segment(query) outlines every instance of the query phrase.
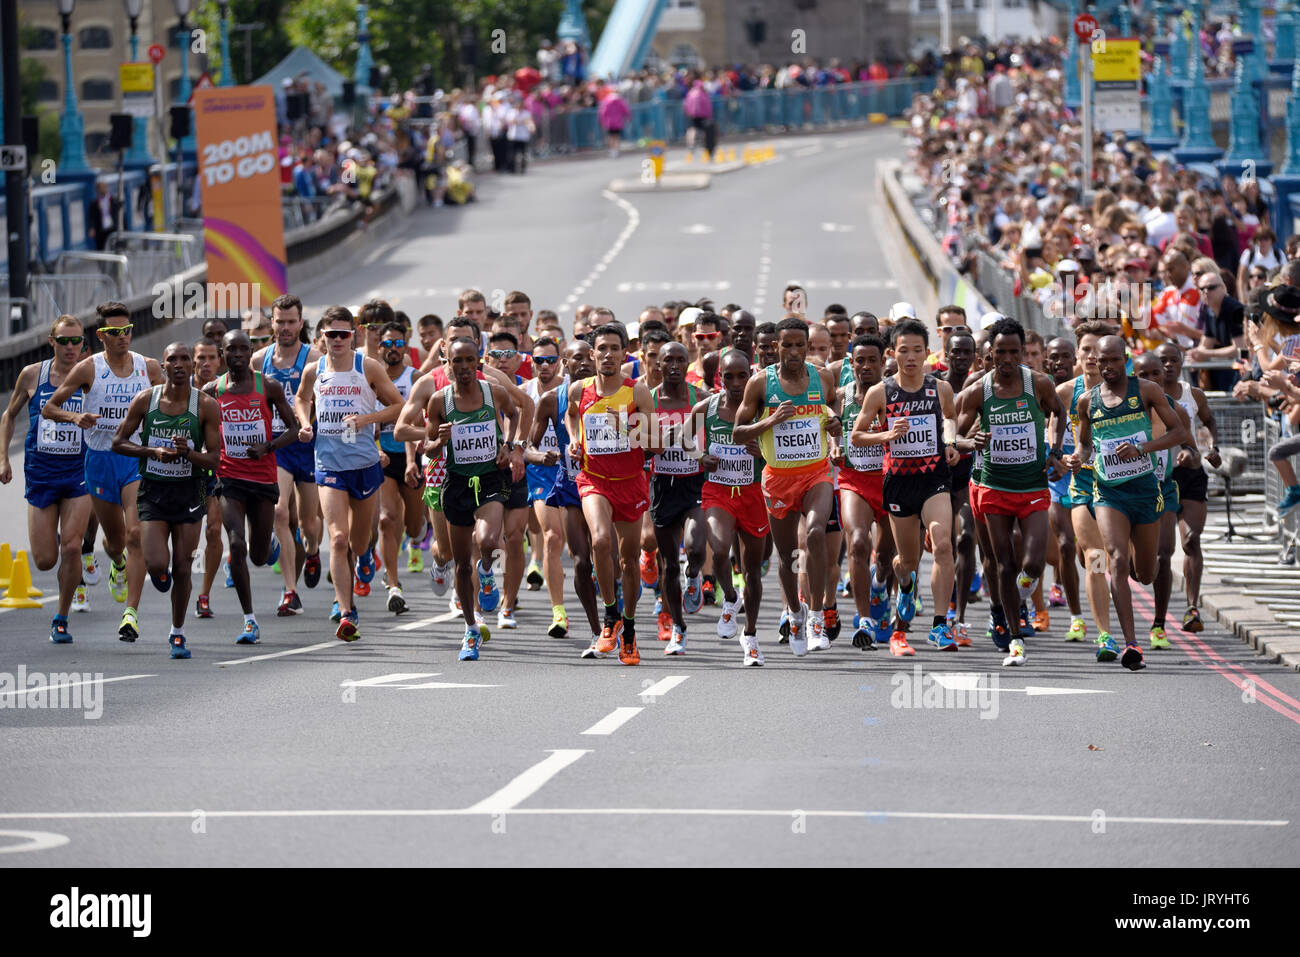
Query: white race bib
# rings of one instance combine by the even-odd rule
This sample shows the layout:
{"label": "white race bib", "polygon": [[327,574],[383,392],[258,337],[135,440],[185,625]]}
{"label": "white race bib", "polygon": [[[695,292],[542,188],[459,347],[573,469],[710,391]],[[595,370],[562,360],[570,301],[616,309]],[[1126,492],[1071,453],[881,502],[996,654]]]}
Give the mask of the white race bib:
{"label": "white race bib", "polygon": [[497,454],[496,420],[480,422],[461,422],[452,424],[451,435],[451,446],[453,459],[457,465],[479,464],[496,460]]}
{"label": "white race bib", "polygon": [[1144,454],[1127,461],[1118,458],[1117,449],[1121,444],[1128,443],[1137,446],[1148,440],[1144,433],[1136,433],[1131,435],[1112,439],[1101,439],[1099,445],[1099,454],[1102,479],[1111,483],[1123,481],[1151,473],[1154,468],[1151,454]]}
{"label": "white race bib", "polygon": [[719,459],[719,464],[709,476],[709,481],[717,484],[740,487],[753,483],[753,458],[746,446],[742,445],[714,442],[709,445],[709,453]]}
{"label": "white race bib", "polygon": [[233,421],[222,418],[221,429],[225,454],[232,459],[247,459],[249,446],[266,441],[263,421],[259,419],[244,421]]}
{"label": "white race bib", "polygon": [[597,455],[614,454],[630,451],[630,443],[624,414],[619,412],[619,428],[612,426],[608,412],[597,412],[583,414],[584,443],[586,455]]}
{"label": "white race bib", "polygon": [[773,446],[777,463],[799,463],[825,458],[826,453],[822,437],[821,421],[817,418],[800,417],[789,419],[772,427]]}
{"label": "white race bib", "polygon": [[938,455],[937,427],[935,417],[931,414],[909,416],[897,416],[889,419],[888,426],[892,430],[899,421],[907,421],[909,430],[902,439],[891,440],[889,444],[891,458],[920,458]]}
{"label": "white race bib", "polygon": [[883,470],[883,463],[885,446],[881,444],[863,447],[854,446],[850,442],[845,448],[846,459],[851,467],[856,471],[869,472],[879,472]]}
{"label": "white race bib", "polygon": [[988,448],[991,462],[996,465],[1020,465],[1033,463],[1037,458],[1038,438],[1034,422],[1029,421],[1020,423],[992,424]]}
{"label": "white race bib", "polygon": [[[192,463],[182,458],[172,462],[166,463],[153,459],[147,460],[145,471],[147,475],[168,478],[188,478],[192,476]],[[148,446],[152,448],[164,448],[170,450],[174,449],[173,439],[169,436],[149,435]]]}
{"label": "white race bib", "polygon": [[79,455],[82,449],[82,430],[74,423],[61,423],[40,417],[37,428],[36,445],[38,452],[54,455]]}

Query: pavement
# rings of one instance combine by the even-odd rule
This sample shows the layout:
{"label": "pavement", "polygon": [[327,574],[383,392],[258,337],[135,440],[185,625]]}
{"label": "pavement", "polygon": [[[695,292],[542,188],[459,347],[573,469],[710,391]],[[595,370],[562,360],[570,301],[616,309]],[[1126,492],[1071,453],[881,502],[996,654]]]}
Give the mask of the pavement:
{"label": "pavement", "polygon": [[[983,603],[971,607],[974,648],[940,654],[920,639],[912,661],[852,648],[848,628],[832,649],[797,660],[774,640],[778,601],[763,603],[759,635],[768,665],[744,669],[736,643],[715,638],[716,608],[691,616],[687,656],[662,657],[646,595],[640,607],[642,666],[579,659],[588,637],[546,638],[551,613],[544,591],[521,593],[517,631],[496,630],[477,663],[456,661],[461,628],[423,575],[401,575],[411,610],[400,618],[385,611],[382,588],[358,602],[362,638],[350,646],[334,640],[326,584],[303,592],[304,616],[276,619],[279,577],[254,570],[254,598],[264,639],[258,648],[233,644],[241,624],[232,592],[216,587],[213,620],[188,624],[189,662],[167,658],[165,599],[146,584],[140,641],[128,646],[115,639],[120,610],[103,584],[91,589],[92,610],[71,620],[74,645],[50,645],[46,610],[0,610],[0,737],[0,761],[10,770],[0,803],[0,860],[4,866],[676,865],[843,864],[1174,866],[1284,866],[1298,859],[1300,674],[1265,659],[1214,620],[1196,637],[1170,628],[1173,651],[1149,652],[1143,673],[1095,663],[1090,646],[1064,644],[1065,616],[1029,642],[1026,666],[1008,670],[982,633]],[[709,295],[776,319],[785,282],[801,280],[816,311],[833,301],[880,311],[901,297],[872,184],[875,159],[902,154],[895,129],[781,139],[778,162],[715,179],[706,191],[618,196],[604,189],[611,177],[636,177],[640,160],[539,164],[524,177],[483,178],[479,202],[466,209],[419,210],[378,239],[354,265],[301,292],[313,310],[381,295],[409,313],[451,315],[460,288],[526,289],[537,308],[601,302],[626,319],[647,303]],[[0,541],[26,541],[20,485],[0,489]],[[1134,594],[1140,629],[1151,612],[1149,591]],[[36,676],[57,688],[61,701],[27,690]],[[53,576],[39,573],[35,584],[53,595]]]}

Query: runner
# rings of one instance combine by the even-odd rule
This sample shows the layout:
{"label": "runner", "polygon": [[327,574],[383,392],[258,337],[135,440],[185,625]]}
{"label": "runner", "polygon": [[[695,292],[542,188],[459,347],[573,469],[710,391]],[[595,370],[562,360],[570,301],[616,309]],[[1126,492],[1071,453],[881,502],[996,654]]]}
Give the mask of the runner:
{"label": "runner", "polygon": [[[1065,641],[1082,641],[1086,636],[1086,625],[1082,617],[1079,586],[1079,566],[1076,555],[1077,547],[1072,512],[1079,505],[1070,490],[1072,475],[1068,470],[1063,477],[1049,481],[1050,496],[1049,523],[1056,545],[1057,558],[1056,569],[1058,583],[1053,585],[1050,594],[1054,604],[1059,596],[1070,609],[1071,623]],[[1072,384],[1068,398],[1062,395],[1061,388],[1074,381],[1076,362],[1076,343],[1068,337],[1056,337],[1047,342],[1046,367],[1056,384],[1058,396],[1067,410],[1073,407],[1075,396]],[[1074,426],[1067,422],[1062,444],[1063,461],[1075,452]]]}
{"label": "runner", "polygon": [[[1066,414],[1050,378],[1022,364],[1025,332],[1016,320],[1003,318],[988,329],[993,342],[994,368],[981,379],[982,398],[978,413],[971,402],[965,405],[957,430],[968,434],[978,418],[977,445],[985,450],[979,493],[979,508],[989,529],[999,576],[999,594],[1004,603],[1017,594],[1023,603],[1033,592],[1045,568],[1049,503],[1048,478],[1059,478],[1064,471],[1061,461]],[[1003,666],[1024,665],[1025,653],[1018,614],[1007,616],[1010,639],[1006,646],[996,643],[1006,655]],[[1017,526],[1021,535],[1019,556],[1012,538]],[[1048,415],[1054,416],[1050,433],[1046,429]]]}
{"label": "runner", "polygon": [[[451,530],[451,545],[455,571],[455,586],[466,628],[458,660],[478,660],[481,645],[490,635],[476,622],[473,550],[477,545],[480,581],[491,581],[492,565],[501,539],[509,443],[515,442],[521,414],[507,390],[478,378],[478,343],[466,338],[453,338],[448,346],[452,383],[434,394],[427,405],[428,433],[431,450],[445,450],[447,476],[440,501]],[[503,439],[502,417],[507,423]]]}
{"label": "runner", "polygon": [[[276,452],[278,499],[275,506],[274,528],[277,540],[282,543],[297,542],[293,555],[285,556],[281,564],[283,592],[277,615],[283,617],[302,613],[303,607],[296,590],[299,573],[308,588],[316,588],[321,574],[320,548],[322,529],[320,501],[315,481],[314,442],[293,441]],[[272,303],[273,344],[253,355],[252,364],[267,379],[273,379],[280,384],[288,401],[293,404],[307,364],[318,362],[321,354],[306,341],[301,299],[286,293]],[[272,437],[276,440],[286,429],[279,412],[272,406]],[[295,498],[298,522],[291,524],[291,513]]]}
{"label": "runner", "polygon": [[[922,524],[928,532],[934,559],[931,578],[934,618],[927,640],[941,650],[954,652],[958,646],[944,614],[953,584],[951,468],[960,458],[955,442],[955,407],[950,384],[923,372],[928,350],[928,331],[917,319],[905,317],[897,321],[892,331],[893,352],[899,371],[869,390],[854,428],[853,444],[863,446],[885,443],[883,495],[897,550],[893,568],[900,584],[894,631],[889,640],[892,655],[914,655],[904,629],[914,616],[917,602],[917,575],[922,549]],[[888,431],[869,431],[878,418],[890,424]],[[896,304],[891,314],[905,304]]]}
{"label": "runner", "polygon": [[[137,393],[163,380],[159,363],[130,350],[132,329],[129,307],[119,302],[106,302],[96,307],[101,323],[97,333],[105,351],[79,361],[42,408],[42,416],[57,423],[72,423],[85,430],[86,458],[86,483],[92,499],[92,506],[104,534],[104,546],[112,564],[108,584],[115,600],[126,603],[118,633],[121,641],[133,642],[139,637],[137,607],[142,592],[145,567],[136,502],[140,475],[137,461],[111,452],[113,436]],[[80,412],[62,407],[78,391],[85,391]]]}
{"label": "runner", "polygon": [[[210,605],[210,592],[222,563],[223,556],[222,535],[223,528],[220,499],[215,495],[216,469],[206,470],[205,499],[206,504],[205,529],[206,546],[202,558],[202,582],[200,592],[196,599],[195,614],[200,619],[213,617]],[[216,380],[221,363],[219,343],[202,337],[192,347],[193,365],[192,386],[201,391],[207,384]],[[228,579],[228,586],[233,588],[233,579]]]}
{"label": "runner", "polygon": [[[402,590],[398,563],[403,531],[410,542],[410,559],[408,569],[414,573],[422,571],[417,543],[424,538],[427,524],[423,501],[424,479],[422,461],[413,444],[396,441],[394,434],[395,423],[385,423],[380,427],[379,444],[384,459],[379,522],[381,551],[388,582],[387,609],[399,615],[408,609]],[[405,328],[398,322],[390,322],[382,328],[379,345],[386,373],[404,402],[408,399],[417,374],[416,369],[406,363],[407,345]]]}
{"label": "runner", "polygon": [[528,577],[531,586],[534,569],[545,583],[552,608],[553,618],[550,630],[554,638],[568,636],[568,618],[564,603],[564,573],[562,559],[565,537],[565,514],[563,506],[552,507],[546,503],[560,479],[560,453],[554,406],[547,419],[542,422],[540,406],[542,398],[558,390],[566,390],[570,381],[562,366],[558,343],[551,337],[541,337],[533,341],[533,362],[537,375],[526,384],[525,390],[538,408],[532,426],[531,444],[525,451],[526,473],[530,503],[540,531],[542,562],[540,566],[529,566]]}
{"label": "runner", "polygon": [[[962,457],[954,468],[951,491],[954,522],[955,583],[949,611],[953,623],[954,639],[960,648],[971,645],[966,613],[978,564],[976,552],[976,531],[970,502],[974,452],[961,448]],[[955,395],[959,394],[972,366],[975,354],[974,338],[962,326],[951,327],[945,338],[937,367],[942,367],[936,376],[949,383]],[[944,319],[944,310],[940,310],[940,322]],[[947,307],[949,313],[958,307]],[[959,446],[965,444],[958,439]]]}
{"label": "runner", "polygon": [[755,327],[755,364],[762,370],[779,362],[778,339],[776,323],[766,322]]}
{"label": "runner", "polygon": [[330,619],[340,621],[335,636],[347,642],[359,639],[358,616],[353,600],[354,570],[349,554],[356,554],[359,575],[373,577],[375,569],[369,551],[376,506],[374,496],[384,480],[373,426],[395,421],[402,408],[401,397],[381,364],[365,358],[353,348],[355,329],[352,315],[344,306],[329,306],[321,318],[328,351],[313,365],[307,365],[293,405],[299,423],[311,423],[315,407],[318,426],[301,425],[298,440],[310,442],[316,435],[315,462],[324,520],[330,537],[330,564],[336,600]]}
{"label": "runner", "polygon": [[[780,628],[796,658],[831,646],[825,630],[823,606],[827,578],[826,533],[834,493],[831,454],[838,452],[841,424],[828,408],[837,386],[828,370],[820,369],[807,360],[809,324],[795,317],[788,317],[777,324],[779,362],[748,382],[741,407],[736,416],[732,440],[741,446],[757,439],[765,461],[762,482],[778,564],[778,572],[787,611]],[[804,563],[809,582],[808,598],[812,611],[800,600],[796,554],[799,550],[799,524],[802,517],[807,522],[807,544]]]}
{"label": "runner", "polygon": [[[259,566],[274,564],[281,552],[281,544],[273,535],[274,509],[279,497],[276,457],[277,451],[298,440],[297,420],[279,382],[252,371],[252,346],[247,334],[238,329],[227,334],[223,342],[228,372],[204,389],[219,407],[220,433],[220,457],[217,469],[216,495],[221,499],[223,521],[230,544],[230,572],[245,620],[237,644],[258,644],[260,632],[254,613],[247,561]],[[273,438],[273,409],[287,427],[278,437]]]}
{"label": "runner", "polygon": [[[185,643],[184,627],[192,581],[191,557],[198,545],[199,523],[207,513],[205,498],[209,473],[218,466],[217,448],[221,440],[218,404],[193,385],[193,361],[190,346],[176,341],[164,350],[163,365],[166,382],[136,395],[116,433],[112,446],[114,453],[139,460],[140,481],[138,503],[146,565],[151,581],[160,592],[171,591],[172,619],[169,641],[171,659],[187,659],[192,656]],[[230,335],[248,337],[239,331]]]}
{"label": "runner", "polygon": [[[646,386],[622,375],[627,343],[624,328],[616,322],[597,327],[592,333],[596,370],[595,376],[570,383],[566,427],[570,435],[581,435],[581,464],[576,481],[592,540],[592,550],[599,592],[604,609],[601,637],[582,653],[582,657],[605,657],[617,648],[622,664],[632,666],[640,663],[635,637],[635,616],[639,587],[638,556],[642,517],[648,505],[649,491],[644,467],[645,449],[633,447],[628,426],[634,423],[645,425],[652,422],[653,400]],[[615,580],[621,563],[623,608],[620,619]]]}
{"label": "runner", "polygon": [[[1098,343],[1098,364],[1102,381],[1078,399],[1078,461],[1094,463],[1093,505],[1108,557],[1111,594],[1126,643],[1120,664],[1133,671],[1144,667],[1142,652],[1134,636],[1133,611],[1129,580],[1130,566],[1141,584],[1150,584],[1155,578],[1159,530],[1158,519],[1163,506],[1156,474],[1153,452],[1178,446],[1189,439],[1160,387],[1125,374],[1125,340],[1109,334]],[[1097,661],[1113,661],[1119,651],[1110,640],[1099,642]],[[1152,438],[1152,413],[1160,418],[1167,430],[1159,439]]]}
{"label": "runner", "polygon": [[[80,321],[73,315],[61,315],[53,322],[48,338],[54,357],[25,367],[19,374],[0,424],[0,483],[7,484],[14,478],[8,452],[18,417],[25,404],[28,418],[23,460],[30,552],[37,569],[45,572],[58,563],[59,598],[50,633],[51,642],[58,644],[72,643],[68,620],[69,610],[88,611],[80,554],[92,508],[85,479],[85,454],[82,432],[75,424],[60,424],[41,417],[41,409],[76,366],[86,340]],[[81,411],[82,396],[78,393],[66,399],[67,411],[74,415]]]}
{"label": "runner", "polygon": [[[526,556],[525,532],[530,514],[528,481],[522,453],[523,442],[515,442],[509,447],[511,466],[502,478],[505,491],[503,528],[501,538],[504,570],[502,596],[497,621],[498,628],[513,629],[517,627],[516,613],[519,590],[524,577]],[[490,337],[486,365],[496,369],[519,387],[525,381],[520,377],[521,358],[516,335],[512,332],[494,332]],[[528,399],[518,435],[526,435],[530,427],[534,402]]]}

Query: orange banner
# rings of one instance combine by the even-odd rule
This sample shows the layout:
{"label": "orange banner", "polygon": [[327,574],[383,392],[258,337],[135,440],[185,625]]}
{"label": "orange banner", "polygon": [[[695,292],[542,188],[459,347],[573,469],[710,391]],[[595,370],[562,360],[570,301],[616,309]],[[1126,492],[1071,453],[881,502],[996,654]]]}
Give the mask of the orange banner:
{"label": "orange banner", "polygon": [[282,213],[275,99],[270,85],[196,89],[193,99],[207,271],[208,307],[210,314],[228,315],[269,304],[288,289]]}

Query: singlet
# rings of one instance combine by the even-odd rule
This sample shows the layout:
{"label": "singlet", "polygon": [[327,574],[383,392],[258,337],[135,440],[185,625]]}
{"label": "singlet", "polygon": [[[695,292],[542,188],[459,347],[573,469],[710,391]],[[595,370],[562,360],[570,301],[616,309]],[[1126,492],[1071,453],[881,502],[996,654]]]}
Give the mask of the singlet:
{"label": "singlet", "polygon": [[[41,363],[36,386],[28,402],[29,424],[24,444],[24,470],[26,481],[32,484],[60,484],[65,481],[75,484],[84,478],[84,454],[83,430],[74,423],[56,422],[42,417],[41,410],[56,390],[49,378],[53,360],[46,360]],[[82,412],[83,392],[74,392],[63,405],[64,410],[75,413]]]}
{"label": "singlet", "polygon": [[844,387],[841,418],[844,449],[846,460],[843,466],[859,472],[881,473],[883,469],[885,444],[862,447],[854,446],[849,438],[852,433],[862,407],[863,396],[857,395],[857,381],[850,376],[849,382]]}
{"label": "singlet", "polygon": [[347,416],[369,414],[376,410],[377,400],[364,372],[364,355],[355,351],[352,368],[340,372],[328,367],[328,356],[322,356],[318,363],[314,391],[317,421],[315,455],[317,469],[323,471],[351,471],[367,468],[379,462],[379,454],[375,439],[375,428],[372,423],[354,431],[345,427],[344,420]]}
{"label": "singlet", "polygon": [[[568,395],[570,384],[569,378],[566,374],[563,385],[558,389],[556,397],[557,405],[554,432],[559,454],[554,489],[563,484],[576,491],[575,481],[578,467],[572,455],[572,444],[568,431],[566,420],[569,399]],[[552,433],[548,428],[548,435]]]}
{"label": "singlet", "polygon": [[980,416],[982,430],[989,433],[981,479],[982,487],[1009,492],[1028,492],[1046,488],[1045,415],[1034,393],[1033,372],[1021,365],[1021,393],[1008,399],[997,396],[994,390],[994,372],[986,373],[982,378],[983,395]]}
{"label": "singlet", "polygon": [[662,437],[672,425],[684,425],[688,427],[687,431],[681,435],[675,445],[667,448],[653,457],[653,473],[656,478],[675,479],[697,476],[701,473],[700,460],[688,454],[687,448],[693,451],[697,448],[694,435],[689,434],[689,428],[693,408],[699,399],[695,384],[686,383],[688,397],[686,406],[676,409],[661,409],[662,384],[653,391],[656,430]]}
{"label": "singlet", "polygon": [[[94,379],[82,402],[82,411],[99,415],[98,421],[85,433],[85,443],[89,449],[100,452],[111,451],[112,440],[134,397],[142,390],[150,387],[146,358],[138,353],[130,352],[133,364],[131,372],[124,377],[118,377],[109,366],[103,353],[94,354]],[[132,437],[133,442],[140,444],[139,430]]]}
{"label": "singlet", "polygon": [[[631,446],[629,430],[629,417],[637,412],[634,397],[634,380],[626,377],[617,391],[611,396],[600,396],[597,391],[597,377],[590,377],[583,380],[578,412],[583,429],[581,471],[590,476],[608,480],[626,480],[644,472],[645,460],[643,450]],[[610,422],[609,413],[616,413],[618,417],[617,428]]]}
{"label": "singlet", "polygon": [[[178,414],[169,414],[162,411],[160,405],[164,385],[156,385],[151,388],[149,407],[142,420],[139,444],[152,448],[173,448],[173,438],[184,437],[191,448],[201,450],[203,446],[203,433],[199,413],[199,391],[191,386],[186,410]],[[150,482],[182,482],[195,480],[195,470],[192,463],[183,458],[167,463],[150,458],[140,459],[139,473]],[[206,480],[206,472],[200,471],[201,477]]]}
{"label": "singlet", "polygon": [[713,484],[734,487],[750,486],[759,481],[761,459],[750,452],[746,445],[734,442],[734,422],[723,419],[718,412],[722,398],[722,393],[715,393],[710,397],[705,413],[703,451],[719,459],[719,464],[706,480]]}
{"label": "singlet", "polygon": [[1095,452],[1094,463],[1094,480],[1103,485],[1113,486],[1153,473],[1155,469],[1154,456],[1148,454],[1126,461],[1118,457],[1116,450],[1122,442],[1136,444],[1152,441],[1152,428],[1150,418],[1141,398],[1140,379],[1128,377],[1126,397],[1114,408],[1107,408],[1102,401],[1100,384],[1089,391],[1089,414]]}
{"label": "singlet", "polygon": [[798,395],[792,395],[784,391],[780,383],[779,366],[768,366],[765,375],[765,402],[760,419],[771,416],[783,401],[792,401],[795,407],[794,416],[762,433],[759,442],[767,467],[776,470],[802,469],[823,464],[828,456],[826,425],[829,414],[818,369],[813,364],[805,362],[808,384],[806,391]]}
{"label": "singlet", "polygon": [[[1171,479],[1175,465],[1174,465],[1180,446],[1173,449],[1162,449],[1152,453],[1155,462],[1157,479],[1163,483]],[[1178,407],[1181,403],[1165,392],[1164,394],[1176,419]],[[1153,422],[1152,434],[1155,438],[1154,422]]]}
{"label": "singlet", "polygon": [[471,476],[488,474],[498,470],[497,460],[501,432],[490,384],[482,380],[477,380],[483,396],[480,408],[469,411],[460,411],[455,407],[454,385],[447,385],[441,392],[444,420],[451,424],[451,438],[446,450],[446,468],[448,472]]}
{"label": "singlet", "polygon": [[274,484],[278,481],[276,456],[272,453],[255,460],[248,458],[248,446],[271,441],[272,408],[265,394],[265,380],[262,374],[253,372],[253,391],[238,394],[227,391],[230,385],[229,372],[217,379],[216,393],[219,409],[222,445],[217,472],[218,477],[236,479],[265,484]]}
{"label": "singlet", "polygon": [[[379,437],[380,447],[388,454],[405,454],[405,444],[394,439],[395,422],[384,423],[380,428]],[[415,368],[407,366],[393,383],[404,402],[409,398],[414,379]]]}
{"label": "singlet", "polygon": [[[546,429],[538,448],[543,453],[550,451],[560,452],[555,424],[548,421]],[[539,379],[526,380],[523,386],[524,392],[534,401],[534,409],[540,403],[541,395],[541,384]],[[557,394],[557,405],[563,393],[567,406],[567,390],[569,386],[569,378],[566,374],[556,388]],[[546,466],[536,465],[531,467],[545,469]]]}
{"label": "singlet", "polygon": [[1185,383],[1180,383],[1181,389],[1181,395],[1173,400],[1187,412],[1192,440],[1191,444],[1200,449],[1204,448],[1201,438],[1201,433],[1204,427],[1200,422],[1196,401],[1192,393],[1192,387]]}
{"label": "singlet", "polygon": [[905,475],[926,474],[941,470],[946,463],[945,450],[941,431],[942,409],[938,395],[937,380],[933,375],[925,374],[920,390],[913,392],[903,390],[894,376],[885,377],[884,382],[886,427],[892,429],[901,417],[908,419],[909,429],[904,438],[886,443],[883,463],[884,471],[890,475]]}
{"label": "singlet", "polygon": [[[274,364],[274,346],[267,349],[262,365],[262,373],[264,377],[273,378],[283,387],[287,400],[292,406],[311,347],[306,344],[301,344],[293,364],[284,368],[277,368]],[[272,407],[272,434],[277,437],[284,432],[286,427],[276,410]]]}

